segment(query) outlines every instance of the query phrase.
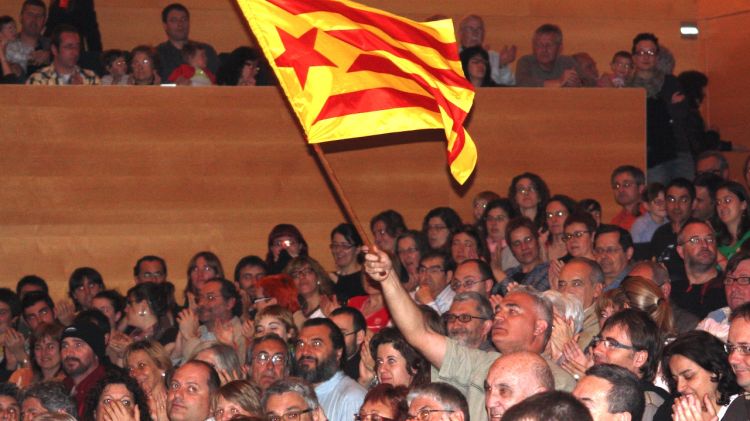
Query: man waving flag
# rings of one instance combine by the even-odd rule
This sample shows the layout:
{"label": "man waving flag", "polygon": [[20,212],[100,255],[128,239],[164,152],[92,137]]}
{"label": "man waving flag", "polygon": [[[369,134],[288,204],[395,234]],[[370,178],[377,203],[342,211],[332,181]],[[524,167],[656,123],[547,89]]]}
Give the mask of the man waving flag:
{"label": "man waving flag", "polygon": [[469,178],[476,164],[476,146],[463,125],[474,98],[473,86],[463,76],[452,24],[449,20],[426,23],[416,22],[346,0],[237,0],[306,133],[309,142],[314,143],[420,129],[444,129],[446,134],[448,163],[455,179],[462,184]]}

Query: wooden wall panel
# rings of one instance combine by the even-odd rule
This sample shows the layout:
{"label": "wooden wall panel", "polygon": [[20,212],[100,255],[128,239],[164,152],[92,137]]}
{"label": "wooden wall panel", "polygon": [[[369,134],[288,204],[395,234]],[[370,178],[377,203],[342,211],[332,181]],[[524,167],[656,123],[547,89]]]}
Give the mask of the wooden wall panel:
{"label": "wooden wall panel", "polygon": [[[35,273],[51,281],[53,293],[59,297],[65,292],[67,275],[76,267],[89,265],[100,269],[108,285],[125,290],[131,284],[131,266],[141,254],[160,254],[168,260],[171,279],[182,289],[185,265],[193,253],[207,248],[221,256],[228,272],[243,254],[264,254],[266,234],[276,222],[296,223],[308,239],[313,255],[332,268],[327,248],[329,231],[344,218],[277,89],[271,88],[243,89],[232,88],[26,87],[0,87],[0,113],[3,117],[0,162],[0,278],[3,286],[11,286],[23,274]],[[444,142],[439,131],[424,131],[326,144],[324,148],[363,222],[385,208],[394,208],[403,213],[409,226],[418,227],[425,212],[436,205],[451,205],[469,219],[473,194],[488,189],[504,193],[513,174],[528,170],[542,174],[554,191],[600,199],[608,217],[615,212],[608,181],[610,170],[622,162],[643,165],[643,92],[636,90],[582,90],[493,89],[479,91],[469,129],[480,147],[477,175],[463,188],[452,182],[445,166]]]}
{"label": "wooden wall panel", "polygon": [[741,1],[713,2],[703,0],[699,2],[701,17],[699,21],[702,44],[701,56],[705,63],[705,72],[709,78],[709,83],[704,114],[709,125],[719,128],[723,138],[745,146],[750,146],[750,121],[746,118],[750,102],[746,94],[750,88],[750,80],[747,76],[750,65],[750,57],[747,53],[747,41],[750,37],[750,3]]}

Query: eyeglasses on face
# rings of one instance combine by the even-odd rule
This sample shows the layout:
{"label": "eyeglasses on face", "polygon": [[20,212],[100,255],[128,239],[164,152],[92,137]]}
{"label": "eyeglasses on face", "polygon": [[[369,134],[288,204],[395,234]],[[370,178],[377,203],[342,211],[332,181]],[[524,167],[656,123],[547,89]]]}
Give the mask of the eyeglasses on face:
{"label": "eyeglasses on face", "polygon": [[631,345],[627,345],[623,344],[612,338],[606,337],[608,338],[603,338],[600,336],[595,336],[591,342],[591,346],[595,348],[601,343],[607,348],[611,349],[613,348],[629,350],[635,351],[638,349]]}
{"label": "eyeglasses on face", "polygon": [[266,421],[296,421],[300,419],[301,415],[312,412],[313,410],[312,408],[308,408],[303,410],[292,410],[285,413],[281,415],[271,414],[266,414]]}
{"label": "eyeglasses on face", "polygon": [[716,240],[714,236],[710,234],[710,236],[703,237],[697,236],[693,236],[682,242],[681,245],[689,244],[695,246],[702,244],[709,245],[714,244]]}
{"label": "eyeglasses on face", "polygon": [[590,233],[590,231],[586,230],[582,230],[580,231],[575,231],[571,233],[565,233],[563,234],[562,239],[565,243],[569,241],[573,238],[580,238],[584,235]]}
{"label": "eyeglasses on face", "polygon": [[436,274],[440,273],[445,272],[444,268],[440,266],[434,266],[426,267],[422,265],[421,264],[418,268],[418,273],[422,274],[426,272],[432,274]]}
{"label": "eyeglasses on face", "polygon": [[723,346],[728,355],[729,354],[736,352],[743,356],[750,356],[750,344],[735,344],[727,343]]}
{"label": "eyeglasses on face", "polygon": [[428,421],[433,413],[452,413],[456,411],[451,410],[435,409],[423,408],[416,413],[418,414],[414,414],[408,413],[406,419],[408,421],[414,420],[423,421]]}
{"label": "eyeglasses on face", "polygon": [[729,285],[735,284],[739,285],[744,286],[750,285],[750,277],[732,277],[727,275],[724,280],[724,284],[728,286]]}
{"label": "eyeglasses on face", "polygon": [[487,320],[489,319],[478,316],[475,316],[463,313],[463,314],[444,313],[441,317],[442,317],[443,321],[447,323],[452,323],[457,320],[463,323],[469,323],[474,319],[483,320]]}
{"label": "eyeglasses on face", "polygon": [[453,279],[450,283],[450,287],[454,290],[459,290],[462,286],[466,288],[470,288],[474,285],[486,281],[484,280],[473,280],[471,279],[463,281],[457,279]]}

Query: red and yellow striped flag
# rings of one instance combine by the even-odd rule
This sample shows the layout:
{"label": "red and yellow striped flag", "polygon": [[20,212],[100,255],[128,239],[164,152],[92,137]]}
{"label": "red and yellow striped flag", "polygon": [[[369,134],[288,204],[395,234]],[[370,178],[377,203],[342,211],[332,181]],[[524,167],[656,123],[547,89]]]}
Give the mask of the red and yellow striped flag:
{"label": "red and yellow striped flag", "polygon": [[474,99],[474,88],[463,76],[451,20],[420,23],[346,0],[238,0],[241,9],[277,76],[310,142],[314,143],[420,129],[445,129],[448,162],[454,178],[463,185],[475,167],[477,157],[476,146],[463,125]]}

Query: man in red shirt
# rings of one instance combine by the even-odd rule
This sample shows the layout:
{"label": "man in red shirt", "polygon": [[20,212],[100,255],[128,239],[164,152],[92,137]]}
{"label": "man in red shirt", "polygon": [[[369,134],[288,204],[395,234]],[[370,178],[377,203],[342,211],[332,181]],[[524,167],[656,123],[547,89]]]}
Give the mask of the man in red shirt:
{"label": "man in red shirt", "polygon": [[611,184],[614,194],[614,199],[622,208],[620,212],[612,219],[611,223],[629,231],[635,220],[639,216],[646,210],[641,202],[642,193],[645,189],[645,178],[642,170],[632,165],[624,165],[616,168],[612,173],[611,178]]}

